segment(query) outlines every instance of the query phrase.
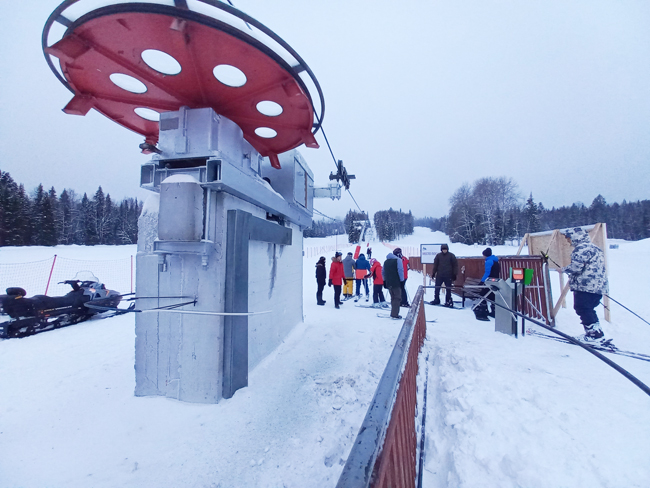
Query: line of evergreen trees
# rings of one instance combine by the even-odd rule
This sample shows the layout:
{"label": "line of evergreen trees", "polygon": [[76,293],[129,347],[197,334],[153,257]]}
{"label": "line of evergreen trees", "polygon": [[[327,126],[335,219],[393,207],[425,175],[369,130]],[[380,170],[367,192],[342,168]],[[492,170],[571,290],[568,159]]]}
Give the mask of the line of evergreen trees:
{"label": "line of evergreen trees", "polygon": [[581,203],[556,208],[546,209],[542,203],[535,203],[532,193],[523,205],[517,184],[511,179],[503,177],[497,178],[485,178],[475,181],[472,185],[464,184],[450,197],[450,210],[447,216],[440,218],[430,218],[418,219],[419,223],[425,223],[434,231],[438,230],[448,234],[452,242],[460,242],[468,244],[477,243],[491,245],[503,244],[507,240],[520,240],[524,234],[591,224],[601,222],[607,224],[608,237],[630,240],[637,240],[650,237],[650,200],[608,204],[602,195],[598,195],[588,207]]}
{"label": "line of evergreen trees", "polygon": [[142,208],[142,202],[132,198],[123,199],[119,204],[113,204],[110,195],[104,194],[101,185],[90,200],[85,193],[80,199],[74,190],[64,189],[59,198],[53,186],[49,191],[45,191],[41,183],[30,197],[22,185],[15,182],[9,173],[0,171],[0,246],[12,246],[72,244],[85,245],[107,244],[109,245],[137,243],[137,221]]}
{"label": "line of evergreen trees", "polygon": [[363,224],[359,223],[365,221],[369,221],[368,216],[365,212],[358,212],[353,210],[349,210],[344,220],[344,227],[347,234],[349,243],[357,243],[360,241],[363,228]]}
{"label": "line of evergreen trees", "polygon": [[405,213],[400,210],[396,211],[391,208],[388,210],[377,211],[374,215],[374,222],[377,238],[381,241],[392,241],[397,239],[402,236],[413,234],[414,226],[414,218],[411,212]]}
{"label": "line of evergreen trees", "polygon": [[570,206],[564,206],[557,208],[546,209],[541,202],[536,204],[531,193],[522,211],[522,222],[526,228],[526,232],[534,232],[578,226],[597,223],[606,223],[608,237],[629,240],[637,240],[650,238],[650,200],[643,200],[635,202],[627,202],[608,204],[602,195],[598,195],[588,207],[581,203],[575,203]]}
{"label": "line of evergreen trees", "polygon": [[345,233],[344,223],[340,220],[335,220],[325,221],[324,219],[319,221],[313,221],[311,227],[303,231],[303,237],[325,237],[337,234],[341,235]]}

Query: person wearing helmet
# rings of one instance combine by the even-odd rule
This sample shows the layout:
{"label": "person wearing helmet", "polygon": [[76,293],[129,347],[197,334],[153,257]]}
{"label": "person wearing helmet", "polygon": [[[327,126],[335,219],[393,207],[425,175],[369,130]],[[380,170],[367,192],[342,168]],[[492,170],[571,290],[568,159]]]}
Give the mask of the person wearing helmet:
{"label": "person wearing helmet", "polygon": [[592,343],[605,341],[605,337],[597,315],[595,309],[602,299],[602,295],[608,293],[608,282],[606,274],[604,252],[592,243],[588,233],[579,226],[562,232],[574,248],[571,255],[571,263],[561,270],[569,275],[569,286],[574,296],[574,309],[580,319],[586,333],[578,339]]}

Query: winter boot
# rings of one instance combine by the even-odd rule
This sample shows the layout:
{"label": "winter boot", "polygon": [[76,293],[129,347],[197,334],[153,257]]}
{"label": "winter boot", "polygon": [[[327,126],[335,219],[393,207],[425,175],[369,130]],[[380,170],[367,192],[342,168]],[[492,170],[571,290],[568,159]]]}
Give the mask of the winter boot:
{"label": "winter boot", "polygon": [[585,340],[598,341],[605,337],[599,322],[596,322],[588,325],[584,325],[585,333]]}
{"label": "winter boot", "polygon": [[369,294],[367,294],[366,297],[366,302],[370,301],[369,300]]}
{"label": "winter boot", "polygon": [[495,318],[495,311],[496,309],[494,304],[491,304],[490,306],[490,310],[488,314],[490,317]]}
{"label": "winter boot", "polygon": [[435,298],[434,300],[430,302],[432,306],[433,305],[440,305],[440,303],[441,303],[439,298]]}
{"label": "winter boot", "polygon": [[477,320],[482,321],[489,321],[487,304],[486,304],[484,300],[481,300],[480,302],[474,309],[475,316]]}
{"label": "winter boot", "polygon": [[356,302],[358,302],[360,298],[360,295],[356,295],[355,299],[353,300]]}

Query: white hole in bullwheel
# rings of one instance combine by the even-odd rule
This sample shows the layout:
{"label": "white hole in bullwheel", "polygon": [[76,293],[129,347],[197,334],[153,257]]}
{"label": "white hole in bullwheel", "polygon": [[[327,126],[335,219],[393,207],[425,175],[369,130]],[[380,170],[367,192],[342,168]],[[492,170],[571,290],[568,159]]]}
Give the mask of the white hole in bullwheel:
{"label": "white hole in bullwheel", "polygon": [[178,75],[181,71],[181,65],[174,57],[165,52],[154,49],[148,49],[142,52],[141,56],[144,62],[151,68],[163,74],[170,75]]}
{"label": "white hole in bullwheel", "polygon": [[147,88],[145,84],[139,80],[129,75],[124,74],[120,73],[112,73],[109,77],[112,82],[117,86],[123,89],[132,93],[141,94],[146,92]]}
{"label": "white hole in bullwheel", "polygon": [[256,129],[255,128],[255,132],[259,137],[266,138],[274,138],[277,134],[277,133],[274,129],[266,127],[260,127]]}
{"label": "white hole in bullwheel", "polygon": [[283,113],[283,107],[279,104],[275,102],[266,100],[264,101],[260,101],[256,106],[257,110],[262,114],[268,116],[277,116]]}
{"label": "white hole in bullwheel", "polygon": [[158,122],[160,118],[160,113],[154,110],[148,108],[142,107],[134,108],[134,112],[139,116],[147,120],[151,121]]}
{"label": "white hole in bullwheel", "polygon": [[225,64],[217,65],[213,70],[213,74],[217,80],[226,85],[232,87],[242,87],[247,81],[245,74],[239,69],[233,66]]}

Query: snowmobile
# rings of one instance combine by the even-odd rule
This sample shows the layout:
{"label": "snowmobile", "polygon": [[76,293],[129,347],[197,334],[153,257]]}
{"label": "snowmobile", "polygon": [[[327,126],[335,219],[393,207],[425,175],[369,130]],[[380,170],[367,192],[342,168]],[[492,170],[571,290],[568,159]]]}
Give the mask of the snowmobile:
{"label": "snowmobile", "polygon": [[63,296],[52,297],[44,295],[36,295],[28,299],[25,289],[18,287],[11,287],[6,289],[6,295],[0,295],[0,320],[6,315],[10,320],[0,323],[0,338],[9,338],[29,336],[44,331],[63,327],[85,321],[98,314],[103,313],[102,309],[86,307],[87,304],[116,308],[122,297],[117,291],[107,289],[94,275],[90,274],[83,279],[67,280],[61,283],[68,284],[72,287],[72,291]]}

